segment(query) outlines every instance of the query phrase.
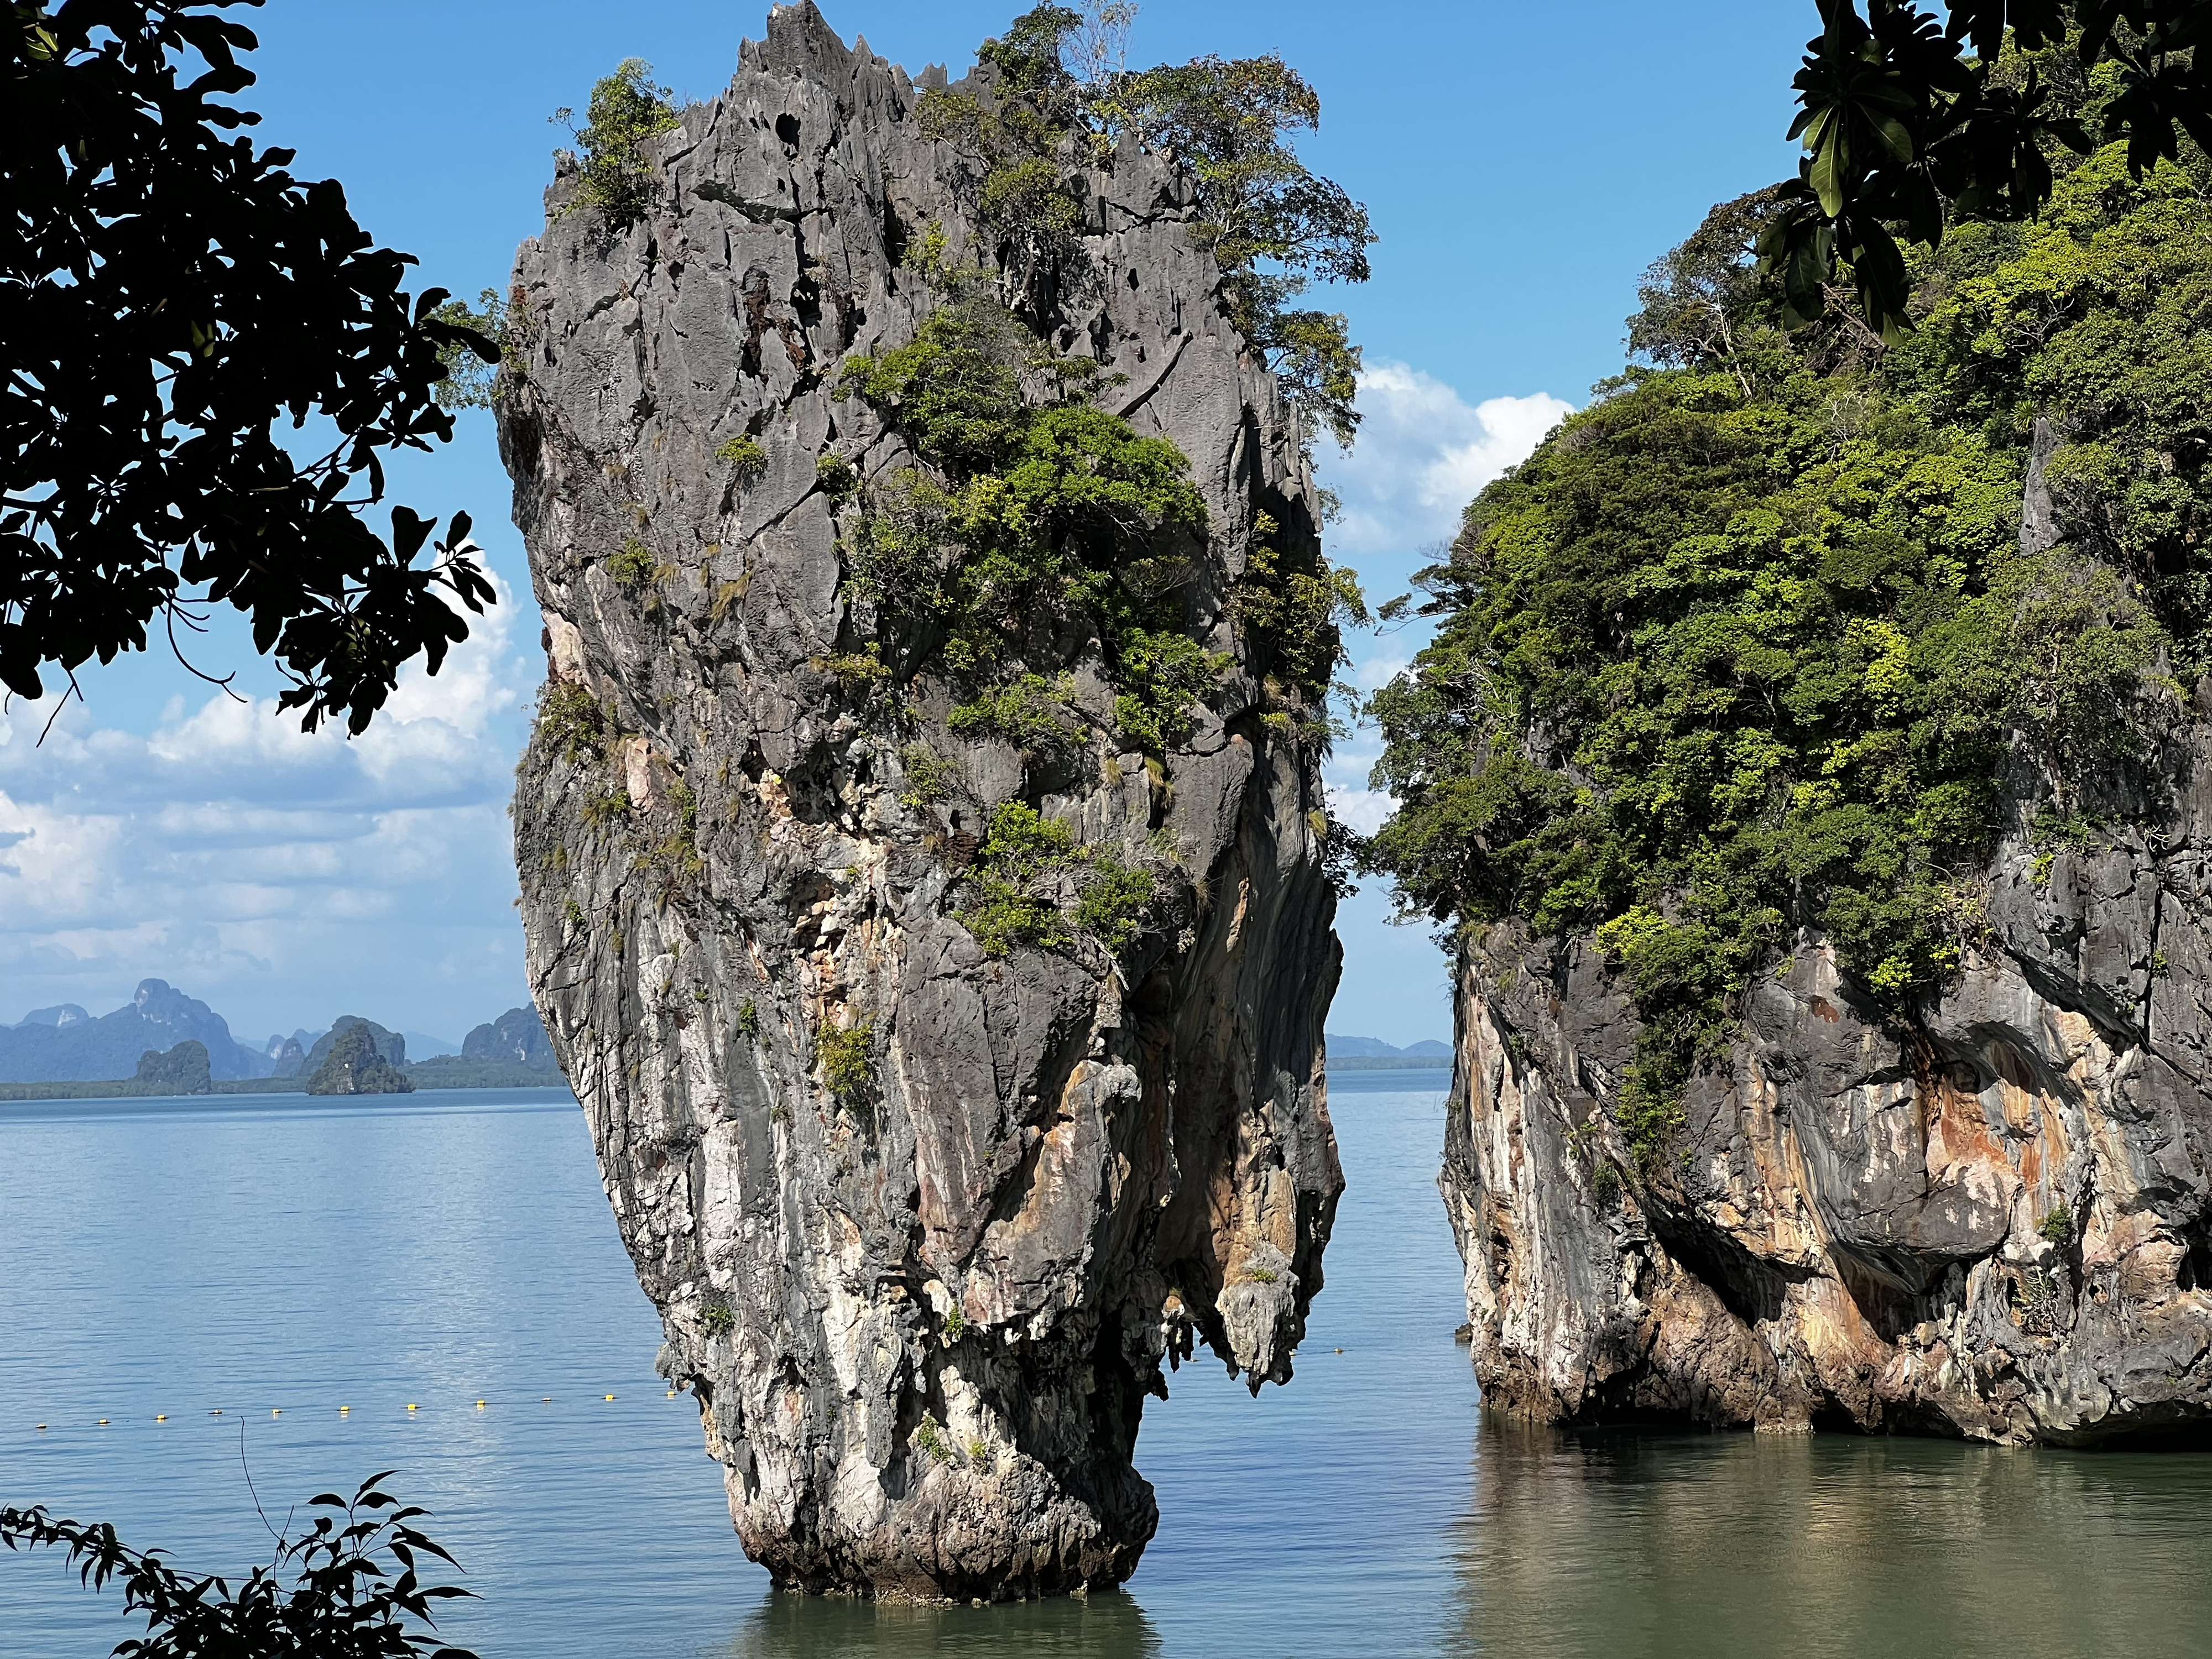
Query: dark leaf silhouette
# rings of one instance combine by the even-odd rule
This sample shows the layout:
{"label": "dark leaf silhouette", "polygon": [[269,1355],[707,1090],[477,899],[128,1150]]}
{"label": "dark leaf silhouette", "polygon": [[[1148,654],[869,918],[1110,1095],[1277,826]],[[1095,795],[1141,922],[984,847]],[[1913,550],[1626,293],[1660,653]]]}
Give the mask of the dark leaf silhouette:
{"label": "dark leaf silhouette", "polygon": [[[384,453],[447,441],[453,424],[437,398],[459,350],[495,360],[495,342],[439,314],[442,289],[412,297],[400,286],[411,257],[372,245],[335,181],[302,182],[286,171],[294,153],[228,135],[259,117],[216,101],[252,83],[234,55],[255,47],[252,32],[213,12],[260,0],[74,0],[10,6],[5,23],[5,176],[9,208],[0,229],[0,687],[36,699],[52,673],[147,647],[149,626],[195,621],[191,599],[228,603],[251,617],[255,649],[273,654],[292,683],[282,699],[311,728],[333,716],[360,732],[392,692],[400,665],[420,655],[434,672],[493,593],[459,514],[441,542],[431,539],[436,521],[397,507],[389,543],[365,519],[385,493]],[[314,454],[303,461],[278,441],[284,420]],[[183,81],[192,53],[209,67]]]}

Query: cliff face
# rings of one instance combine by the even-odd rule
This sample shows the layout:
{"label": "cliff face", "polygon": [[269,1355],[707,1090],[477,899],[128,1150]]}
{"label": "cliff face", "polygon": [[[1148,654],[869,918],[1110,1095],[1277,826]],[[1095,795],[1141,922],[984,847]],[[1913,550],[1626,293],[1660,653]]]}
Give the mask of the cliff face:
{"label": "cliff face", "polygon": [[[1629,1153],[1601,1105],[1626,1071],[1638,1029],[1633,1011],[1589,941],[1535,941],[1516,926],[1497,926],[1462,951],[1457,990],[1457,1071],[1441,1184],[1465,1262],[1475,1367],[1492,1407],[1546,1419],[1586,1419],[1654,1411],[1719,1425],[1942,1432],[2001,1442],[2083,1443],[2212,1415],[2212,1024],[2202,989],[2212,981],[2212,696],[2199,689],[2193,716],[2165,754],[2077,807],[2103,829],[2086,846],[2036,848],[2027,826],[2046,792],[2033,754],[2016,755],[2008,834],[1985,873],[1987,934],[1916,1030],[1886,1021],[1836,969],[1832,952],[1814,935],[1746,996],[1742,1036],[1721,1073],[1692,1081],[1685,1132],[1635,1192],[1617,1176]],[[2040,474],[2050,437],[2040,432],[2023,519],[2023,548],[2038,553],[2057,538]]]}
{"label": "cliff face", "polygon": [[[860,651],[872,619],[843,586],[854,498],[823,487],[824,455],[883,481],[914,458],[863,399],[833,398],[840,362],[910,340],[933,303],[901,252],[933,225],[975,255],[973,170],[916,131],[909,80],[800,6],[778,8],[726,93],[655,143],[656,204],[625,234],[575,211],[573,170],[555,184],[548,232],[520,250],[500,431],[546,627],[550,672],[538,734],[520,767],[514,817],[536,1003],[587,1116],[620,1230],[666,1329],[661,1370],[696,1394],[744,1547],[786,1587],[924,1596],[1049,1594],[1126,1578],[1157,1522],[1152,1492],[1130,1462],[1143,1398],[1200,1339],[1251,1381],[1288,1379],[1341,1182],[1322,1086],[1321,1021],[1338,973],[1314,754],[1263,714],[1226,603],[1257,511],[1310,538],[1316,501],[1272,382],[1222,315],[1213,261],[1190,244],[1188,200],[1167,167],[1129,144],[1076,179],[1083,211],[1072,258],[1036,306],[1051,342],[1127,377],[1098,401],[1188,454],[1213,530],[1191,585],[1191,632],[1237,660],[1163,762],[1091,743],[1071,761],[951,737],[943,684],[902,688],[916,729],[891,735],[841,694],[832,659]],[[955,914],[993,810],[1015,799],[1155,870],[1155,896],[1118,960],[1089,940],[988,956]],[[1069,641],[1062,663],[1078,708],[1112,728],[1095,641]],[[760,446],[757,477],[740,477],[716,451],[742,435]],[[950,781],[910,775],[915,740],[954,763]],[[633,544],[650,552],[649,574],[614,557]]]}

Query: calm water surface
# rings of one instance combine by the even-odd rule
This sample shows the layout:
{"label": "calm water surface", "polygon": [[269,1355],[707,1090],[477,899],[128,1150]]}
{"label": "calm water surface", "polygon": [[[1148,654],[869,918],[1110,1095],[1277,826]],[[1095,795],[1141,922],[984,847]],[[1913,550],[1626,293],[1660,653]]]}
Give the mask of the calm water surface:
{"label": "calm water surface", "polygon": [[[650,1374],[658,1324],[635,1285],[599,1187],[581,1117],[564,1095],[483,1091],[349,1105],[293,1097],[0,1106],[0,1499],[113,1521],[127,1540],[171,1546],[189,1565],[235,1571],[267,1553],[240,1457],[274,1518],[304,1495],[397,1466],[396,1489],[428,1506],[483,1600],[457,1607],[446,1628],[492,1659],[561,1656],[828,1659],[843,1656],[1462,1655],[2142,1655],[2212,1653],[2212,1458],[2017,1452],[1919,1442],[1530,1433],[1483,1425],[1462,1348],[1456,1260],[1432,1185],[1443,1120],[1442,1077],[1389,1073],[1341,1075],[1331,1093],[1349,1182],[1297,1382],[1254,1400],[1213,1366],[1186,1367],[1147,1414],[1137,1455],[1160,1494],[1162,1528],[1127,1593],[1025,1607],[907,1610],[777,1597],[737,1547],[692,1408]],[[53,1559],[0,1556],[0,1657],[92,1658],[129,1633],[112,1597],[83,1594]]]}

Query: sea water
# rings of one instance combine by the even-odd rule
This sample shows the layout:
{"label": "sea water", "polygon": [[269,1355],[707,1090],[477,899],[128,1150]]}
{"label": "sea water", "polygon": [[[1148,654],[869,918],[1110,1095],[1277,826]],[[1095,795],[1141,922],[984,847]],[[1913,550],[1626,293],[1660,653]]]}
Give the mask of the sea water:
{"label": "sea water", "polygon": [[[692,1407],[650,1373],[659,1331],[617,1239],[576,1105],[558,1091],[460,1091],[346,1103],[287,1097],[0,1105],[0,1501],[114,1522],[125,1540],[207,1571],[250,1569],[305,1498],[384,1469],[459,1559],[477,1600],[451,1605],[443,1629],[489,1659],[915,1656],[1386,1655],[2143,1655],[2212,1652],[2212,1459],[2186,1455],[2054,1453],[1841,1437],[1549,1433],[1484,1423],[1463,1346],[1458,1264],[1434,1186],[1446,1080],[1438,1073],[1345,1073],[1330,1092],[1348,1183],[1295,1382],[1254,1398],[1201,1354],[1146,1411],[1137,1462],[1159,1492],[1161,1528],[1125,1593],[1042,1604],[918,1610],[777,1596],[738,1548]],[[92,1659],[137,1629],[50,1555],[0,1555],[0,1657]]]}

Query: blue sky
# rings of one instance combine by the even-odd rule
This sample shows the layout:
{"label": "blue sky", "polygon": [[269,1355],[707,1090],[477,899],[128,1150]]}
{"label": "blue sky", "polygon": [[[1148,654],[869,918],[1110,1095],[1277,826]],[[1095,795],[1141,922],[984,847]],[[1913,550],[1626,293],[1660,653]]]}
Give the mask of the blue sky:
{"label": "blue sky", "polygon": [[[1279,52],[1318,88],[1324,124],[1307,157],[1370,206],[1381,237],[1370,284],[1335,293],[1368,356],[1361,444],[1324,466],[1348,508],[1334,550],[1386,598],[1452,529],[1464,501],[1620,364],[1622,326],[1642,267],[1694,227],[1706,206],[1790,171],[1788,76],[1817,19],[1812,0],[1722,0],[1687,8],[1609,0],[1322,4],[1306,0],[1151,0],[1132,34],[1132,62]],[[16,703],[0,714],[0,1022],[64,1000],[106,1012],[153,975],[208,1000],[248,1039],[352,1012],[451,1038],[526,998],[504,806],[543,658],[489,416],[468,414],[454,444],[396,471],[397,497],[428,513],[470,507],[508,603],[434,681],[415,676],[366,738],[301,738],[268,708],[277,682],[221,616],[197,649],[254,702],[229,702],[159,653],[84,675],[88,707],[65,709],[42,747],[33,745],[52,708]],[[624,56],[644,56],[679,94],[707,99],[727,83],[740,37],[763,32],[756,4],[389,0],[374,9],[274,0],[243,18],[259,33],[258,139],[297,149],[301,177],[337,176],[371,234],[422,258],[422,280],[468,295],[504,283],[517,243],[537,230],[558,131],[546,121]],[[1347,969],[1329,1027],[1403,1043],[1450,1033],[1443,965],[1423,929],[1388,927],[1385,896],[1373,883],[1341,915]],[[957,76],[1012,8],[962,0],[824,0],[831,24],[913,70],[940,60]],[[1342,811],[1368,828],[1382,809],[1363,788],[1374,744],[1363,734],[1330,767]],[[1360,678],[1376,684],[1407,653],[1407,635],[1357,642]]]}

